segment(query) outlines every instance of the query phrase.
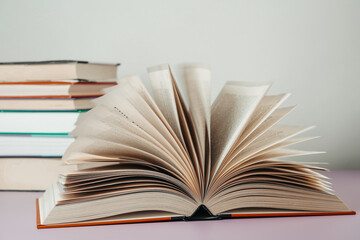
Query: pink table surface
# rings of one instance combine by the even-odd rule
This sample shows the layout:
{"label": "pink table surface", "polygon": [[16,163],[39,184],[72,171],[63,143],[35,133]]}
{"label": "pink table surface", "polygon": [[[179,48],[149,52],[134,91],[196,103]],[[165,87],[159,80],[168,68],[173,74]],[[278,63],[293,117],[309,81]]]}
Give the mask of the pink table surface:
{"label": "pink table surface", "polygon": [[46,229],[36,229],[35,200],[42,192],[0,192],[0,240],[29,239],[46,240],[59,239],[65,240],[78,239],[156,239],[181,240],[198,239],[310,239],[360,239],[360,171],[334,171],[325,174],[330,177],[337,195],[353,210],[357,211],[358,215],[340,216],[318,216],[296,217],[250,218],[213,221],[181,222],[166,222],[126,224],[70,228]]}

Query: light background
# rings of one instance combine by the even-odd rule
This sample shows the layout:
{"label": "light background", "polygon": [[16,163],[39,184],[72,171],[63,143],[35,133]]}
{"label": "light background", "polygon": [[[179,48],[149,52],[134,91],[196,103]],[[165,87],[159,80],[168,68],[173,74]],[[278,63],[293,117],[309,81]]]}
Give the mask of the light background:
{"label": "light background", "polygon": [[304,135],[319,135],[323,137],[297,146],[303,149],[327,151],[327,154],[303,157],[307,160],[328,162],[327,167],[331,169],[360,169],[360,1],[335,0],[263,1],[196,0],[160,1],[142,0],[103,0],[99,1],[79,0],[68,1],[42,0],[0,0],[0,61],[18,61],[68,59],[73,59],[103,62],[122,62],[118,76],[138,74],[146,80],[146,67],[162,63],[205,62],[211,64],[213,71],[212,91],[213,99],[227,80],[256,81],[275,81],[270,93],[292,92],[292,95],[285,105],[299,104],[297,109],[288,116],[284,122],[305,125],[317,125],[316,129]]}

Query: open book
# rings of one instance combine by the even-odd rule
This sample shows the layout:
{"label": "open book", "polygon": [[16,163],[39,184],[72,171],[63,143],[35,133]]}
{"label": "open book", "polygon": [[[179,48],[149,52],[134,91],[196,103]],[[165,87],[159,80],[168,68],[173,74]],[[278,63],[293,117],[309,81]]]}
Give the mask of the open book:
{"label": "open book", "polygon": [[227,82],[212,105],[210,101],[210,83],[211,73],[207,65],[191,64],[183,68],[187,97],[183,98],[168,64],[148,68],[154,99],[147,91],[138,77],[124,78],[104,96],[95,100],[97,105],[88,112],[81,115],[72,134],[76,138],[62,158],[67,164],[78,164],[78,170],[60,175],[58,182],[52,185],[38,201],[38,228],[169,220],[216,219],[247,216],[326,215],[335,214],[355,214],[334,194],[326,177],[316,171],[324,169],[311,162],[285,160],[282,158],[317,153],[290,149],[289,145],[312,139],[308,137],[293,138],[297,135],[312,128],[275,124],[294,108],[292,107],[279,108],[280,104],[287,98],[288,94],[266,96],[270,85],[266,83]]}

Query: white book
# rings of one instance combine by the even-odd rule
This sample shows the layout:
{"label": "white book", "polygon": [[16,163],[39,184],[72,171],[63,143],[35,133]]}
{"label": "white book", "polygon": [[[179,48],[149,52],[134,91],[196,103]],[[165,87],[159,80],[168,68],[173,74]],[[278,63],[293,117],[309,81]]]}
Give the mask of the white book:
{"label": "white book", "polygon": [[28,112],[24,111],[20,112],[5,111],[0,113],[0,133],[57,133],[66,134],[72,131],[74,128],[75,123],[81,112],[77,111],[59,112],[53,111],[55,112]]}
{"label": "white book", "polygon": [[0,135],[0,157],[61,157],[64,153],[69,145],[74,141],[74,138],[65,136],[55,136],[33,135]]}

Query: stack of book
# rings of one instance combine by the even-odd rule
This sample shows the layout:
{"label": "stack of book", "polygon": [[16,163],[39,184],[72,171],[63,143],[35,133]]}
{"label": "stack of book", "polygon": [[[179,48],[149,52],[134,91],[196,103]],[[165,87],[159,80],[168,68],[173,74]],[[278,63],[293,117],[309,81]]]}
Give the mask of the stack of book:
{"label": "stack of book", "polygon": [[82,112],[86,112],[93,107],[93,99],[103,95],[103,90],[116,85],[117,68],[118,64],[98,64],[81,61],[48,61],[44,62],[28,62],[0,63],[0,190],[44,190],[56,179],[61,168],[61,158],[66,149],[75,140],[69,134],[74,127],[77,119]]}

